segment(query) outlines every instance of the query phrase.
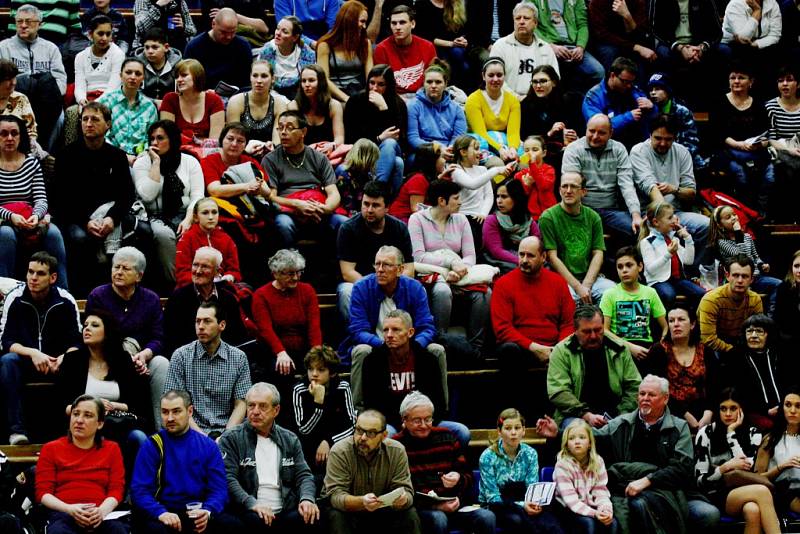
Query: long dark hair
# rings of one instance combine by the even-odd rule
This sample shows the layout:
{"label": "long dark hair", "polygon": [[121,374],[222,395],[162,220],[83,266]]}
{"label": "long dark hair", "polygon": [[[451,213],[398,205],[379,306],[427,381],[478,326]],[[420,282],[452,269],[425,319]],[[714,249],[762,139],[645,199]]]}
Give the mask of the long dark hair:
{"label": "long dark hair", "polygon": [[[726,401],[732,401],[737,403],[742,411],[746,410],[743,397],[736,388],[728,387],[720,391],[714,413],[714,429],[709,435],[711,454],[715,455],[723,453],[729,449],[727,441],[727,428],[722,422],[719,417],[719,406]],[[749,443],[749,429],[748,424],[744,423],[736,429],[735,433],[738,443],[742,444]]]}
{"label": "long dark hair", "polygon": [[784,411],[784,404],[787,397],[792,394],[800,396],[800,386],[793,385],[785,389],[779,406],[778,413],[773,419],[773,425],[768,434],[761,443],[764,450],[772,455],[777,444],[783,437],[787,430],[787,423]]}
{"label": "long dark hair", "polygon": [[561,96],[562,92],[559,75],[551,65],[539,65],[532,71],[531,79],[537,74],[541,72],[545,73],[551,80],[553,87],[549,95],[542,100],[538,97],[533,89],[533,85],[530,86],[526,99],[533,99],[530,101],[545,100],[551,100]]}
{"label": "long dark hair", "polygon": [[[674,310],[682,310],[686,312],[689,318],[690,324],[694,322],[694,326],[691,328],[689,336],[689,345],[696,347],[700,342],[700,337],[699,324],[697,320],[696,313],[694,308],[684,303],[678,302],[671,306],[667,313],[667,319],[670,312]],[[668,327],[664,339],[666,341],[672,344],[671,334]]]}
{"label": "long dark hair", "polygon": [[[381,77],[385,83],[385,88],[383,96],[391,115],[397,116],[399,108],[405,104],[397,93],[395,77],[392,68],[386,64],[379,64],[374,66],[369,72],[367,76],[367,84],[370,78],[377,77]],[[368,88],[366,93],[369,93]]]}
{"label": "long dark hair", "polygon": [[[302,68],[301,73],[302,80],[302,71],[309,70],[315,72],[317,76],[316,105],[316,111],[326,117],[330,117],[330,104],[331,98],[330,89],[328,85],[328,77],[324,70],[317,64],[311,64]],[[298,109],[304,116],[310,113],[313,107],[311,100],[305,94],[302,88],[302,81],[298,87],[297,93],[295,99]]]}
{"label": "long dark hair", "polygon": [[528,198],[520,181],[512,178],[503,183],[498,187],[505,187],[508,195],[514,204],[510,216],[511,219],[514,224],[521,224],[531,217],[527,206]]}
{"label": "long dark hair", "polygon": [[175,172],[180,164],[181,158],[181,132],[175,121],[163,119],[150,124],[147,131],[148,142],[156,129],[163,129],[166,134],[169,141],[169,149],[167,153],[160,156],[160,170],[162,175],[171,172]]}
{"label": "long dark hair", "polygon": [[16,116],[7,114],[0,115],[0,122],[11,122],[17,125],[20,132],[19,143],[17,149],[18,151],[27,156],[30,152],[31,146],[30,138],[26,124],[22,119]]}
{"label": "long dark hair", "polygon": [[124,351],[122,342],[123,338],[118,321],[111,313],[103,309],[97,308],[86,310],[85,317],[95,316],[102,321],[104,328],[104,339],[101,345],[101,350],[108,366],[108,374],[106,379],[119,381],[124,378],[127,369],[129,369],[131,362],[130,356]]}
{"label": "long dark hair", "polygon": [[430,182],[438,178],[438,173],[436,169],[436,163],[441,156],[442,148],[440,144],[432,142],[422,144],[416,149],[414,162],[409,176],[418,173],[423,175]]}

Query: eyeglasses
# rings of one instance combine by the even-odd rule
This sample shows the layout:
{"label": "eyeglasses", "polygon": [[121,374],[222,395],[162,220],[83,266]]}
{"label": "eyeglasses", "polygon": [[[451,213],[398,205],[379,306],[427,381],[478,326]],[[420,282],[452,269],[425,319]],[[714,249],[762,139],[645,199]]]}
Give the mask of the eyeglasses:
{"label": "eyeglasses", "polygon": [[407,422],[416,426],[427,425],[431,425],[433,422],[433,418],[431,417],[422,418],[416,417],[418,418],[408,419]]}
{"label": "eyeglasses", "polygon": [[17,25],[31,25],[40,23],[40,21],[36,19],[15,19],[16,26]]}
{"label": "eyeglasses", "polygon": [[298,270],[294,271],[281,271],[277,274],[279,274],[282,276],[291,277],[298,277],[298,278],[302,276],[304,272],[304,270]]}
{"label": "eyeglasses", "polygon": [[385,427],[379,430],[367,430],[357,426],[354,427],[354,432],[356,436],[365,435],[368,439],[373,439],[385,431]]}
{"label": "eyeglasses", "polygon": [[543,78],[545,79],[532,79],[531,81],[531,85],[544,85],[552,81],[548,78]]}
{"label": "eyeglasses", "polygon": [[761,336],[766,334],[766,330],[764,328],[758,327],[750,327],[745,330],[746,335],[750,335],[754,334],[760,336]]}
{"label": "eyeglasses", "polygon": [[381,269],[389,269],[396,268],[399,266],[396,264],[394,264],[386,262],[376,262],[372,265],[376,270]]}
{"label": "eyeglasses", "polygon": [[0,130],[0,137],[10,137],[14,138],[19,137],[21,131],[17,130]]}
{"label": "eyeglasses", "polygon": [[292,133],[297,130],[302,129],[293,125],[279,125],[276,127],[279,132],[283,132]]}

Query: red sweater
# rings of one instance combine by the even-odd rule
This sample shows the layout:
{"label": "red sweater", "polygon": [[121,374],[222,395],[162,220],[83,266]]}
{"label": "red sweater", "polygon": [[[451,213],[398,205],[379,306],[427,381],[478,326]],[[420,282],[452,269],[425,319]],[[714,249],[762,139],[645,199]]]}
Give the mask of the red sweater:
{"label": "red sweater", "polygon": [[388,64],[393,70],[398,94],[409,93],[414,93],[422,86],[424,79],[424,71],[430,63],[436,56],[435,46],[429,41],[417,36],[412,36],[412,41],[409,46],[403,47],[397,45],[392,35],[376,45],[374,56],[374,64]]}
{"label": "red sweater", "polygon": [[273,355],[285,350],[289,351],[306,350],[311,347],[322,344],[322,337],[317,296],[313,287],[309,284],[300,282],[295,290],[279,291],[271,282],[259,288],[254,294],[252,301],[252,311],[260,336],[270,347]]}
{"label": "red sweater", "polygon": [[239,265],[238,252],[235,244],[231,237],[223,230],[219,226],[215,228],[209,237],[196,222],[180,238],[177,243],[175,264],[176,268],[176,288],[191,283],[191,266],[196,250],[204,246],[210,246],[222,253],[223,259],[220,269],[222,275],[232,274],[236,282],[242,281]]}
{"label": "red sweater", "polygon": [[514,343],[527,350],[532,341],[552,347],[559,341],[573,333],[573,316],[575,305],[566,282],[561,276],[542,267],[539,276],[533,279],[525,275],[517,268],[502,277],[495,283],[490,304],[492,322],[498,343]]}
{"label": "red sweater", "polygon": [[[528,197],[528,209],[533,219],[537,221],[543,212],[557,203],[554,189],[555,181],[555,169],[551,165],[544,163],[538,165],[532,161],[528,169],[524,169],[516,173],[514,178],[522,183],[524,189]],[[533,176],[533,184],[529,187],[525,182],[525,176]]]}
{"label": "red sweater", "polygon": [[44,494],[51,494],[68,504],[85,503],[93,503],[98,506],[108,497],[113,497],[119,502],[123,501],[125,484],[123,461],[119,446],[115,442],[104,439],[100,448],[81,449],[69,441],[66,436],[43,445],[37,466],[35,481],[36,502],[40,502]]}
{"label": "red sweater", "polygon": [[[206,189],[211,182],[220,181],[222,176],[229,166],[223,162],[220,153],[218,152],[209,155],[201,160],[201,167],[203,172]],[[258,161],[251,157],[243,154],[240,157],[238,164],[245,163],[255,163],[264,176],[266,181],[268,179],[267,174]]]}

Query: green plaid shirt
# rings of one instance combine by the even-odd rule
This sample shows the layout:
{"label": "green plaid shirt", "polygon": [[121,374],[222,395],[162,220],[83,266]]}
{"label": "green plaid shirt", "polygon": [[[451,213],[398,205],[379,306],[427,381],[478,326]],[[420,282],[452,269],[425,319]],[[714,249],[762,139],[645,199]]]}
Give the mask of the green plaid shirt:
{"label": "green plaid shirt", "polygon": [[105,139],[111,144],[132,155],[136,155],[145,150],[147,146],[147,130],[150,125],[158,120],[158,111],[155,103],[140,92],[137,93],[137,102],[131,106],[121,88],[103,94],[97,101],[108,106],[112,114],[112,125]]}

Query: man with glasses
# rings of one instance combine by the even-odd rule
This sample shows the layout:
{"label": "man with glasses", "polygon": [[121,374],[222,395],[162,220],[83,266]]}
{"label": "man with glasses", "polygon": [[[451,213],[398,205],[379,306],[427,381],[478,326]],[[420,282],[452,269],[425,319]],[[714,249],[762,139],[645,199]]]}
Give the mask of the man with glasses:
{"label": "man with glasses", "polygon": [[19,78],[32,74],[49,72],[55,79],[62,96],[66,90],[67,76],[58,46],[40,35],[40,30],[42,26],[42,15],[38,8],[28,3],[18,8],[15,15],[11,20],[10,30],[15,31],[16,35],[0,42],[0,58],[9,59],[16,64],[21,74]]}
{"label": "man with glasses", "polygon": [[701,341],[709,349],[715,351],[725,364],[724,356],[731,352],[741,336],[742,326],[748,317],[763,313],[763,304],[760,295],[749,289],[753,281],[754,263],[748,255],[740,254],[731,258],[726,264],[725,275],[728,283],[710,291],[703,296],[698,307],[698,317]]}
{"label": "man with glasses", "polygon": [[10,4],[12,8],[8,28],[10,33],[15,31],[15,25],[18,33],[21,24],[31,20],[31,15],[35,12],[35,32],[57,46],[61,46],[67,39],[70,34],[80,34],[82,30],[80,22],[80,0],[63,0],[58,2],[57,7],[51,0],[11,0]]}
{"label": "man with glasses", "polygon": [[605,79],[588,91],[584,99],[582,108],[584,117],[587,121],[598,113],[608,115],[611,120],[614,138],[629,148],[635,144],[646,139],[649,132],[649,122],[657,116],[657,110],[644,92],[635,86],[638,70],[636,63],[626,57],[618,57],[612,64]]}
{"label": "man with glasses", "polygon": [[[419,392],[413,391],[404,398],[400,406],[403,429],[392,437],[406,447],[414,489],[417,494],[416,506],[424,532],[434,534],[447,534],[451,528],[478,534],[494,534],[496,523],[494,514],[487,509],[481,508],[468,512],[458,512],[459,508],[468,505],[474,482],[471,470],[466,460],[464,450],[450,430],[433,424],[434,405],[430,398]],[[444,502],[421,498],[418,493],[428,493],[432,491],[441,497],[452,499]]]}
{"label": "man with glasses", "polygon": [[387,438],[386,419],[380,411],[370,409],[361,413],[357,419],[352,441],[348,439],[337,442],[330,450],[321,498],[328,500],[330,506],[326,509],[329,531],[339,534],[369,534],[377,532],[396,534],[421,534],[420,521],[416,511],[412,506],[414,493],[405,448],[395,440]]}
{"label": "man with glasses", "polygon": [[278,119],[278,128],[281,145],[264,157],[262,165],[269,175],[269,185],[272,190],[271,201],[279,206],[280,212],[275,218],[275,224],[282,240],[282,248],[294,248],[300,226],[314,231],[315,237],[319,236],[323,224],[330,227],[335,232],[347,217],[338,211],[341,199],[336,183],[336,178],[333,168],[327,158],[319,152],[305,145],[304,139],[307,132],[307,122],[302,113],[294,109],[282,113]]}
{"label": "man with glasses", "polygon": [[[406,258],[412,258],[412,250],[410,236],[406,224],[387,213],[387,201],[388,191],[385,183],[374,180],[364,184],[361,211],[342,224],[339,229],[337,241],[337,254],[343,282],[337,286],[337,295],[339,310],[346,325],[350,320],[350,301],[353,285],[365,276],[374,272],[373,263],[376,252],[384,245],[396,246]],[[402,273],[410,277],[414,276],[413,261],[402,264]]]}
{"label": "man with glasses", "polygon": [[605,244],[601,219],[595,211],[581,203],[586,193],[586,182],[584,176],[577,172],[564,171],[560,186],[561,202],[545,211],[541,216],[539,222],[543,245],[551,268],[566,280],[573,298],[586,304],[599,303],[605,290],[614,287],[614,283],[608,280],[600,274],[605,248]]}

